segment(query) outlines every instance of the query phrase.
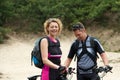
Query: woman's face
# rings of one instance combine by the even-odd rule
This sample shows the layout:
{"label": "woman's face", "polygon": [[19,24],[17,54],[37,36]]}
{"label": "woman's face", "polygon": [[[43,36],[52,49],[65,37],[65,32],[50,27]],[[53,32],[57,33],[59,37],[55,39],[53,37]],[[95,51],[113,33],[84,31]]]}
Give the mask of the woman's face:
{"label": "woman's face", "polygon": [[49,25],[48,29],[49,33],[50,34],[48,35],[55,36],[57,35],[59,31],[59,27],[57,23],[55,22],[51,22]]}

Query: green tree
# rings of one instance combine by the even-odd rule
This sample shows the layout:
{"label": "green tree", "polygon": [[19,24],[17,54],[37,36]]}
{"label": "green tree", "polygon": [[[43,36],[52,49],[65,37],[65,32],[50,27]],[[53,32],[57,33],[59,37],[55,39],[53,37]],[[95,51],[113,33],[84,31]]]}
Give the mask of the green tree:
{"label": "green tree", "polygon": [[[43,29],[43,22],[47,19],[51,17],[57,17],[61,19],[63,23],[65,28],[68,29],[69,29],[72,24],[78,21],[82,21],[84,23],[89,24],[92,22],[96,21],[100,22],[101,21],[105,21],[107,19],[105,15],[103,15],[107,12],[112,13],[119,13],[120,11],[119,6],[120,8],[120,1],[118,0],[47,0],[49,1],[43,0],[3,0],[5,1],[0,1],[0,22],[2,25],[5,24],[6,20],[9,20],[10,22],[8,23],[18,23],[14,25],[17,26],[16,29],[18,28],[18,30],[22,28],[20,27],[24,27],[22,29],[30,31],[37,31],[35,32],[42,31]],[[11,19],[10,16],[11,16],[13,17]],[[13,16],[11,15],[15,15]],[[10,18],[10,20],[8,19]]]}
{"label": "green tree", "polygon": [[13,10],[12,12],[13,8],[13,2],[12,4],[11,0],[0,0],[0,26],[4,25],[13,14]]}

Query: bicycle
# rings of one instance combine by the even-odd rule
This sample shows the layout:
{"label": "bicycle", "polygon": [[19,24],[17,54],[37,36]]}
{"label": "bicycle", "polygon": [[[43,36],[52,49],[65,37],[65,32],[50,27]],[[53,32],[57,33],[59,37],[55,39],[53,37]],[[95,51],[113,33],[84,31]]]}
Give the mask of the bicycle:
{"label": "bicycle", "polygon": [[[61,74],[57,80],[71,80],[74,74],[77,74],[74,72],[75,68],[69,67],[66,73]],[[103,77],[109,72],[113,73],[112,72],[111,69],[112,71],[112,67],[107,68],[102,66],[101,66],[95,69],[96,73],[98,73],[99,77],[100,75],[101,80],[103,80]],[[39,77],[41,77],[41,75],[36,75],[34,76],[28,77],[28,80],[35,80]]]}
{"label": "bicycle", "polygon": [[[109,72],[113,73],[111,72],[113,71],[111,71],[113,67],[111,67],[109,66],[108,68],[101,66],[95,69],[95,70],[98,75],[99,75],[100,79],[101,80],[103,80],[103,77]],[[73,76],[73,74],[77,74],[73,71],[76,69],[71,67],[68,69],[67,76],[66,75],[67,79],[61,79],[64,80],[71,80]]]}
{"label": "bicycle", "polygon": [[109,72],[113,73],[111,72],[113,71],[111,71],[113,67],[108,66],[110,67],[108,68],[101,66],[97,68],[96,67],[96,71],[101,79],[102,80],[103,80],[103,77]]}
{"label": "bicycle", "polygon": [[[74,72],[75,68],[69,67],[67,71],[67,72],[64,73],[59,75],[59,78],[56,80],[71,80],[73,76],[73,74],[77,74]],[[40,75],[33,75],[35,76],[31,76],[26,79],[30,80],[36,80],[40,77],[42,76]],[[40,80],[40,79],[39,78],[39,80]]]}
{"label": "bicycle", "polygon": [[[113,73],[111,72],[113,71],[111,71],[113,67],[110,67],[110,66],[107,68],[103,66],[101,66],[95,69],[96,73],[98,73],[98,74],[100,78],[100,80],[103,80],[103,77],[109,72]],[[77,74],[74,72],[75,68],[70,67],[68,70],[67,76],[68,79],[66,80],[71,80],[73,76],[73,74]],[[68,78],[69,75],[71,77]]]}

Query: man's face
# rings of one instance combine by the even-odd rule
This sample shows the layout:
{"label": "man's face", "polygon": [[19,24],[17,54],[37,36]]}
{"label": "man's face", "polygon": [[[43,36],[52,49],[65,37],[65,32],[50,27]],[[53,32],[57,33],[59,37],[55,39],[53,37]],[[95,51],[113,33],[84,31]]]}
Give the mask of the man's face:
{"label": "man's face", "polygon": [[74,31],[73,31],[75,36],[77,36],[75,37],[81,40],[83,38],[84,30],[84,29],[78,29]]}

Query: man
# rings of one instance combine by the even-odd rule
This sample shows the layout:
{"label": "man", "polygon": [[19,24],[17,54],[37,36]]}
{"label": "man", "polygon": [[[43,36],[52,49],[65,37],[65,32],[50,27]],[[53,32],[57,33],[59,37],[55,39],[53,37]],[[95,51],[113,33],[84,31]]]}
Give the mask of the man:
{"label": "man", "polygon": [[83,24],[79,22],[80,23],[78,23],[74,25],[73,25],[72,29],[77,39],[72,43],[68,56],[65,62],[65,66],[68,67],[70,64],[75,54],[77,57],[77,80],[100,80],[99,76],[98,75],[95,70],[97,67],[97,59],[98,55],[97,54],[98,52],[101,57],[105,66],[108,67],[109,67],[108,64],[108,60],[105,52],[102,46],[99,41],[95,38],[90,36],[86,33],[86,30]]}

